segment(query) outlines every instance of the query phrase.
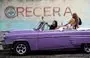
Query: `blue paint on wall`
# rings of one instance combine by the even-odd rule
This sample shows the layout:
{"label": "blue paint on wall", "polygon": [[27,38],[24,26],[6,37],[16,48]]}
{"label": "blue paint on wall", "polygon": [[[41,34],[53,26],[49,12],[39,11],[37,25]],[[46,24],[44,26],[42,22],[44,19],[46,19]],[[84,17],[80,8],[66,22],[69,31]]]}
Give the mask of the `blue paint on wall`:
{"label": "blue paint on wall", "polygon": [[28,20],[0,20],[0,30],[18,30],[31,29],[35,28],[38,23],[38,21]]}

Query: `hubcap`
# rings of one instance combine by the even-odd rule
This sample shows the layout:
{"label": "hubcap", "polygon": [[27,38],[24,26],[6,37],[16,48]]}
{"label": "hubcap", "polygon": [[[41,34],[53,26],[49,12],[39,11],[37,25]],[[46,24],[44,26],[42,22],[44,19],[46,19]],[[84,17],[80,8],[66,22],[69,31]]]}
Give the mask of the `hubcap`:
{"label": "hubcap", "polygon": [[16,52],[19,54],[24,54],[26,51],[26,46],[23,44],[18,44],[16,48]]}
{"label": "hubcap", "polygon": [[84,48],[86,52],[90,53],[90,48],[88,47],[86,47]]}

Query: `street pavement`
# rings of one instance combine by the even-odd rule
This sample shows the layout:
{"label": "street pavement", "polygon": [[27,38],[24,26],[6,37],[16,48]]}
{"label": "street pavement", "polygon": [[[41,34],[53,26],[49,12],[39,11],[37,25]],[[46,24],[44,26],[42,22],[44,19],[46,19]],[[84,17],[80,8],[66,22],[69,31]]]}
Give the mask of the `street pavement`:
{"label": "street pavement", "polygon": [[[63,51],[33,51],[27,55],[24,56],[19,56],[13,53],[14,53],[9,51],[9,50],[4,50],[2,45],[0,45],[0,58],[90,58],[90,54],[87,54],[81,51],[78,51],[76,50],[76,51],[65,51],[63,52]],[[4,32],[0,32],[0,41],[2,41],[4,36]],[[1,43],[1,42],[0,42]]]}
{"label": "street pavement", "polygon": [[53,51],[41,52],[34,52],[30,53],[27,55],[23,56],[19,56],[15,54],[11,53],[8,51],[1,51],[0,56],[0,58],[90,58],[90,54],[86,54],[86,53],[71,51],[73,52],[65,52],[55,51],[51,52]]}

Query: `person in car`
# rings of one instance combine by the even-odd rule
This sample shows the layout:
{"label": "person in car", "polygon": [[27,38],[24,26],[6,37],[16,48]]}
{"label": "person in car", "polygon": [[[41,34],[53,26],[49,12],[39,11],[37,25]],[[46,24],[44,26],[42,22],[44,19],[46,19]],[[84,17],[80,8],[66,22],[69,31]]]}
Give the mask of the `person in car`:
{"label": "person in car", "polygon": [[79,19],[80,19],[76,13],[73,13],[71,20],[64,26],[71,25],[72,28],[75,29],[79,28]]}
{"label": "person in car", "polygon": [[40,17],[42,18],[42,20],[39,25],[38,28],[34,29],[35,30],[40,30],[41,29],[42,31],[46,23],[47,26],[49,26],[49,30],[53,30],[56,29],[58,24],[56,20],[53,21],[51,25],[50,25],[46,22],[43,20],[44,17]]}
{"label": "person in car", "polygon": [[58,24],[56,20],[54,20],[50,26],[47,22],[48,27],[49,25],[49,30],[53,30],[57,28]]}

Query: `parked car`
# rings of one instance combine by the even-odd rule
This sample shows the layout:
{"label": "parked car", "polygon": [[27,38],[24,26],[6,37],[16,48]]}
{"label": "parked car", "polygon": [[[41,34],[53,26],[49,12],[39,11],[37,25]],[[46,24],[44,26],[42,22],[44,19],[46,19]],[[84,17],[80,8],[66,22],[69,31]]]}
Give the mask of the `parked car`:
{"label": "parked car", "polygon": [[90,53],[90,30],[61,30],[63,31],[57,30],[47,30],[44,24],[43,27],[44,28],[40,28],[32,30],[15,31],[10,31],[6,34],[5,35],[4,40],[5,38],[4,43],[4,48],[9,48],[13,50],[16,54],[23,55],[27,54],[29,52],[35,50],[33,51],[38,50],[47,50],[58,49],[73,48],[80,48],[84,50],[85,52]]}

